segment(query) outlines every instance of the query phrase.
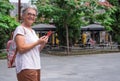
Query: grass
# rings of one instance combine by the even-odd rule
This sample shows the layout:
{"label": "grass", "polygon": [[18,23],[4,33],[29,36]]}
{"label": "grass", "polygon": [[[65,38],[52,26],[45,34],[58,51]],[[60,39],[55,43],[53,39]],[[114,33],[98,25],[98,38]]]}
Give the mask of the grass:
{"label": "grass", "polygon": [[7,58],[7,54],[5,53],[0,53],[0,59],[6,59]]}

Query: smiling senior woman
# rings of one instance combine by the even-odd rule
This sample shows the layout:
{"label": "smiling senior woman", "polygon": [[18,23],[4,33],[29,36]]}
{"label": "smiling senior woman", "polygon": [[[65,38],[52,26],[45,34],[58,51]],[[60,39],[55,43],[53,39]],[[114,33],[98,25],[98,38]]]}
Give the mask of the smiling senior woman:
{"label": "smiling senior woman", "polygon": [[17,50],[16,58],[15,61],[16,65],[16,69],[17,77],[18,81],[40,81],[40,71],[41,67],[40,58],[40,50],[42,50],[45,45],[48,41],[48,36],[43,36],[39,38],[37,36],[35,32],[31,27],[31,26],[35,21],[37,14],[37,8],[34,6],[31,5],[29,6],[23,10],[22,15],[22,21],[21,25],[20,25],[15,29],[13,38],[15,42]]}

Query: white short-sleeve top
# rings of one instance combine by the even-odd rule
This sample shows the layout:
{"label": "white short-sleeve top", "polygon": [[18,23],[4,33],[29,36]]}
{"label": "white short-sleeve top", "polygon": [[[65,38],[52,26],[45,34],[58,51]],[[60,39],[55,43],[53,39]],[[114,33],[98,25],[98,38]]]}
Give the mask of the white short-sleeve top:
{"label": "white short-sleeve top", "polygon": [[[21,70],[26,69],[41,69],[40,56],[40,50],[39,52],[40,45],[38,45],[36,46],[30,50],[22,54],[21,55],[18,51],[17,53],[15,61],[16,67],[16,71],[18,74]],[[27,43],[27,44],[35,42],[39,39],[34,30],[30,31],[30,30],[22,26],[18,26],[14,32],[13,40],[17,34],[21,34],[21,35],[25,36],[25,43]]]}

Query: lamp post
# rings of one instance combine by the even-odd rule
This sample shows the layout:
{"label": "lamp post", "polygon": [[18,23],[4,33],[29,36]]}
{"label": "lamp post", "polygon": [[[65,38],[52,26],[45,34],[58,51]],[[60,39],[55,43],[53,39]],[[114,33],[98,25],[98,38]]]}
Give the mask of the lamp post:
{"label": "lamp post", "polygon": [[21,17],[21,0],[18,0],[18,20],[20,23]]}

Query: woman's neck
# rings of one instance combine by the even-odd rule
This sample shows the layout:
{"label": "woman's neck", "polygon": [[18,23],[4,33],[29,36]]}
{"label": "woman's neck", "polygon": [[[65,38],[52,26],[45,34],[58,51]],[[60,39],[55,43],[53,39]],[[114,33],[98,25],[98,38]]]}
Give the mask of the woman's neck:
{"label": "woman's neck", "polygon": [[31,25],[25,24],[24,21],[21,25],[26,28],[32,32],[32,30]]}
{"label": "woman's neck", "polygon": [[23,22],[21,25],[27,28],[31,28],[31,25]]}

